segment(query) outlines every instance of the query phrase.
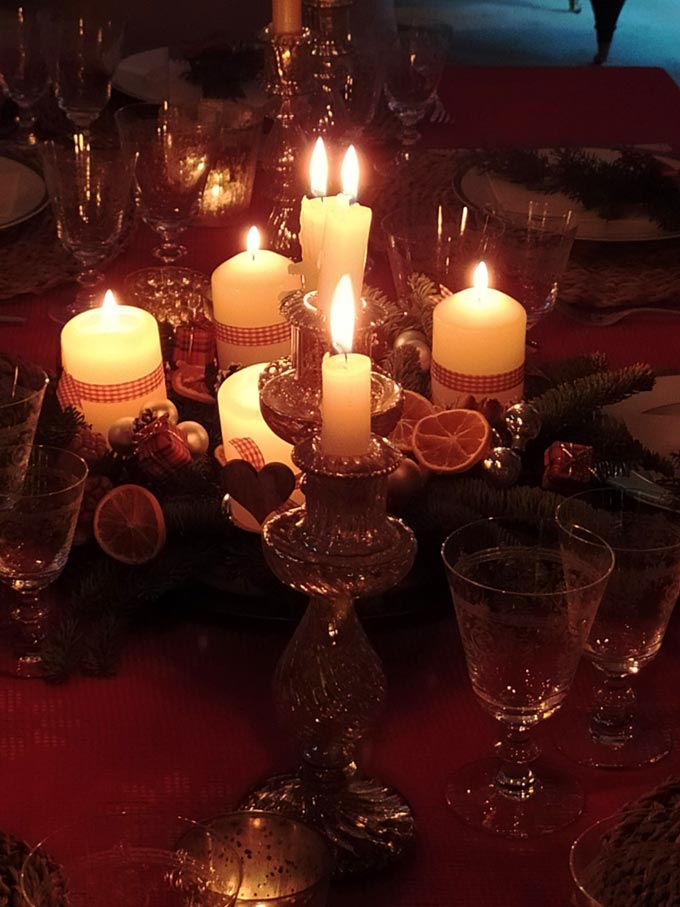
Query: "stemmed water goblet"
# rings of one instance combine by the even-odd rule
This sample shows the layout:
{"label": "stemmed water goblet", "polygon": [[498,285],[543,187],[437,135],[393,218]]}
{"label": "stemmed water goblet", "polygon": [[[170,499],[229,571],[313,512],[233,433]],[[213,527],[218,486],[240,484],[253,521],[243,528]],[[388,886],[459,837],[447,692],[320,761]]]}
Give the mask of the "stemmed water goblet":
{"label": "stemmed water goblet", "polygon": [[401,147],[394,161],[395,165],[406,163],[412,158],[412,149],[421,137],[416,127],[423,118],[436,93],[443,71],[447,56],[448,32],[444,26],[432,25],[401,25],[398,30],[395,40],[387,54],[384,90],[389,109],[399,118],[401,126]]}
{"label": "stemmed water goblet", "polygon": [[27,144],[34,144],[35,105],[46,92],[52,75],[53,61],[49,40],[49,17],[44,9],[36,10],[22,2],[0,11],[0,72],[5,90],[18,107],[18,123],[20,140]]}
{"label": "stemmed water goblet", "polygon": [[0,511],[12,506],[21,493],[45,392],[49,380],[45,371],[36,365],[3,353],[0,357]]}
{"label": "stemmed water goblet", "polygon": [[99,301],[104,277],[100,269],[102,264],[112,253],[121,236],[131,204],[133,157],[116,145],[95,141],[81,134],[74,134],[66,145],[51,141],[43,143],[40,148],[44,174],[57,225],[57,233],[61,243],[75,258],[79,266],[78,280],[79,292],[69,303],[57,303],[49,308],[50,317],[63,324],[76,314],[91,307]]}
{"label": "stemmed water goblet", "polygon": [[656,762],[670,751],[672,743],[669,731],[637,708],[632,680],[658,653],[671,615],[680,591],[680,517],[675,513],[652,506],[612,488],[587,491],[566,499],[557,509],[557,520],[564,537],[585,527],[603,537],[615,552],[616,565],[585,646],[585,653],[600,675],[601,685],[595,694],[594,708],[590,711],[564,711],[556,741],[559,749],[577,762],[597,767],[628,768]]}
{"label": "stemmed water goblet", "polygon": [[61,21],[57,67],[57,95],[60,105],[78,132],[88,135],[91,127],[108,102],[111,91],[111,78],[120,59],[123,34],[123,24],[97,7],[96,3],[81,3],[63,15]]}
{"label": "stemmed water goblet", "polygon": [[131,105],[116,112],[115,118],[123,146],[135,159],[135,173],[138,206],[143,220],[160,236],[162,243],[152,251],[164,266],[145,269],[131,276],[129,280],[136,294],[145,297],[167,296],[187,289],[187,276],[194,273],[174,265],[186,255],[187,249],[178,240],[196,214],[214,156],[219,124],[216,113],[207,104],[196,107],[175,107],[166,103],[160,106],[144,103]]}
{"label": "stemmed water goblet", "polygon": [[559,282],[566,270],[577,230],[577,226],[571,211],[564,213],[552,213],[543,205],[536,205],[531,201],[525,213],[509,213],[497,209],[496,216],[504,222],[503,238],[500,244],[495,273],[495,286],[519,301],[526,310],[528,331],[553,310],[557,302]]}
{"label": "stemmed water goblet", "polygon": [[503,836],[528,837],[554,831],[576,818],[583,807],[583,794],[574,780],[534,767],[540,751],[529,731],[558,710],[569,692],[584,644],[614,564],[613,552],[600,538],[583,529],[561,537],[554,521],[519,521],[490,519],[474,522],[452,533],[443,544],[442,553],[472,685],[482,707],[500,723],[503,735],[496,745],[496,757],[460,768],[447,787],[447,803],[467,823]]}
{"label": "stemmed water goblet", "polygon": [[10,612],[17,634],[17,673],[24,677],[40,676],[42,667],[40,648],[48,615],[48,609],[40,594],[61,575],[69,556],[81,503],[88,470],[85,460],[70,451],[36,445],[32,449],[21,492],[10,509],[0,510],[0,582],[14,590],[15,600]]}

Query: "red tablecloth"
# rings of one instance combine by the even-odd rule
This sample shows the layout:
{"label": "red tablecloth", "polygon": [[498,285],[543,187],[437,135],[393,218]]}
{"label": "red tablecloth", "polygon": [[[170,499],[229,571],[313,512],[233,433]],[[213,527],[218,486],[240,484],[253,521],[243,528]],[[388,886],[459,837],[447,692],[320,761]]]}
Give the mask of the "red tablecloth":
{"label": "red tablecloth", "polygon": [[[233,807],[248,787],[270,771],[292,765],[295,758],[275,724],[270,693],[273,668],[291,632],[291,626],[224,622],[208,626],[190,624],[131,641],[118,676],[106,680],[78,678],[59,688],[5,677],[0,685],[0,755],[4,769],[0,785],[1,827],[32,840],[74,816],[112,805],[145,804],[160,811],[210,815]],[[574,767],[555,755],[548,722],[543,730],[548,757],[581,779],[588,797],[585,813],[575,826],[536,842],[515,844],[469,830],[445,809],[443,791],[448,774],[464,763],[487,754],[494,732],[471,693],[453,619],[421,621],[416,614],[411,620],[369,625],[369,632],[385,663],[390,692],[387,712],[365,747],[364,766],[400,788],[414,805],[420,834],[413,856],[388,874],[344,885],[332,892],[332,905],[427,907],[522,907],[567,904],[569,888],[567,861],[568,847],[579,830],[680,768],[680,746],[661,765],[636,772],[608,773]],[[453,126],[431,131],[429,141],[449,144],[670,142],[680,147],[680,92],[662,70],[575,69],[451,69],[441,93],[457,120]],[[680,367],[680,321],[641,318],[605,329],[585,328],[556,313],[535,331],[544,356],[555,358],[601,348],[618,364],[644,358],[666,372]],[[28,324],[20,328],[0,327],[0,348],[14,350],[54,368],[59,329],[45,318],[45,299],[22,298],[3,306],[3,311],[27,314]],[[680,632],[676,619],[658,659],[639,679],[642,692],[677,730]],[[208,271],[239,247],[235,230],[204,230],[189,233],[189,265]],[[142,227],[132,245],[110,268],[110,285],[120,287],[126,272],[148,263],[152,239]],[[583,666],[573,696],[587,696],[591,678],[587,666]],[[65,298],[74,290],[69,286],[50,293],[51,299]],[[186,613],[191,614],[191,594],[187,592]]]}

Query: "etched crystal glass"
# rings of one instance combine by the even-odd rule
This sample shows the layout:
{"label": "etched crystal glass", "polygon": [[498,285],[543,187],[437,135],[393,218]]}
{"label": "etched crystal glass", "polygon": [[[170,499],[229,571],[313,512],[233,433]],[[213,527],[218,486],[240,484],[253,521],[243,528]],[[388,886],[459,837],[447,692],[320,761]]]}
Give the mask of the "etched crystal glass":
{"label": "etched crystal glass", "polygon": [[583,806],[583,795],[575,781],[535,766],[540,750],[529,731],[558,710],[568,694],[589,631],[615,561],[611,549],[596,536],[583,530],[561,538],[554,523],[488,519],[472,523],[451,534],[443,544],[442,552],[472,686],[482,708],[499,722],[503,733],[496,747],[497,758],[470,764],[458,770],[447,787],[447,803],[466,822],[503,836],[528,837],[550,832],[576,819]]}
{"label": "etched crystal glass", "polygon": [[680,590],[680,515],[652,506],[614,489],[601,489],[577,494],[561,504],[557,511],[558,524],[566,536],[585,527],[603,537],[615,552],[616,565],[585,647],[585,654],[597,670],[602,684],[596,692],[594,709],[588,712],[576,711],[565,716],[557,740],[558,747],[567,755],[584,764],[601,767],[633,767],[657,761],[669,752],[672,742],[668,729],[637,707],[632,679],[657,656]]}

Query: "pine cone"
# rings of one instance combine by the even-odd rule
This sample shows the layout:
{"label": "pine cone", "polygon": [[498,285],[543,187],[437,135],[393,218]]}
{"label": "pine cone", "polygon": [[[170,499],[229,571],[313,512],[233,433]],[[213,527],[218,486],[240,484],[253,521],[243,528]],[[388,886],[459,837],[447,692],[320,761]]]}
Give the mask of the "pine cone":
{"label": "pine cone", "polygon": [[93,530],[94,513],[99,502],[113,487],[112,483],[106,476],[90,475],[86,480],[83,499],[75,531],[74,544],[83,544],[92,538]]}
{"label": "pine cone", "polygon": [[94,431],[90,428],[86,426],[77,429],[76,433],[68,446],[69,450],[77,454],[83,458],[91,471],[98,466],[108,453],[108,447],[107,442],[103,434]]}

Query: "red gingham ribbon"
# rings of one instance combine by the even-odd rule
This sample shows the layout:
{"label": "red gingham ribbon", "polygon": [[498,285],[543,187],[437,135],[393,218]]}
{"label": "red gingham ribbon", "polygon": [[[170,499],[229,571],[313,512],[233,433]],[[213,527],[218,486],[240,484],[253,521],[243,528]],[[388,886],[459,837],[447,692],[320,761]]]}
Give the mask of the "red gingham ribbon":
{"label": "red gingham ribbon", "polygon": [[200,326],[182,324],[175,329],[172,359],[176,362],[182,361],[195,365],[205,365],[213,361],[215,354],[215,337],[212,325]]}
{"label": "red gingham ribbon", "polygon": [[69,405],[79,406],[83,401],[102,403],[111,403],[124,402],[149,393],[155,390],[165,377],[163,367],[160,363],[153,372],[136,380],[109,385],[99,385],[79,381],[71,375],[64,371],[60,379],[58,394],[58,398],[62,407]]}
{"label": "red gingham ribbon", "polygon": [[250,438],[231,438],[228,443],[232,445],[239,454],[241,458],[249,463],[259,472],[265,466],[265,460],[263,454],[256,442]]}
{"label": "red gingham ribbon", "polygon": [[69,373],[63,371],[60,377],[57,389],[57,399],[62,409],[72,406],[76,408],[80,408],[80,402],[75,381]]}
{"label": "red gingham ribbon", "polygon": [[219,341],[239,346],[263,346],[285,342],[290,339],[290,325],[286,322],[259,327],[238,327],[215,322],[215,335]]}
{"label": "red gingham ribbon", "polygon": [[490,375],[472,375],[455,372],[448,369],[433,361],[431,367],[431,377],[448,389],[460,392],[475,394],[483,394],[487,395],[510,390],[518,385],[523,381],[524,371],[524,363],[512,371]]}

